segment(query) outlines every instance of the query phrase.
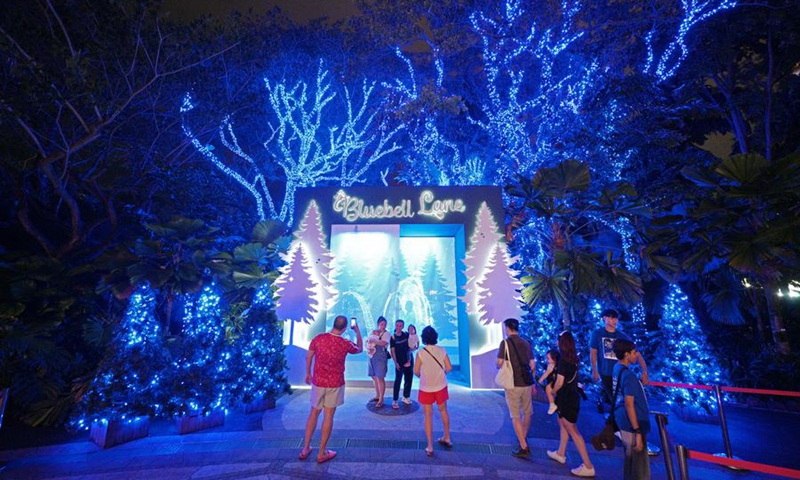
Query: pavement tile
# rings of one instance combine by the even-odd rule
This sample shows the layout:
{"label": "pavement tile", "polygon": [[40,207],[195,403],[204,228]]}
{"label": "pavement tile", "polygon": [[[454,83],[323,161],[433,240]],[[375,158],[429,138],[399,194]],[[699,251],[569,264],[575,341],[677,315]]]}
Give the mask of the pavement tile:
{"label": "pavement tile", "polygon": [[[510,453],[516,442],[502,395],[495,392],[475,392],[453,385],[450,406],[454,447],[449,452],[436,443],[434,458],[428,458],[423,449],[426,443],[422,426],[422,415],[417,412],[403,417],[384,417],[369,413],[364,406],[372,389],[348,388],[347,403],[337,412],[334,433],[328,447],[339,452],[336,459],[321,466],[315,462],[319,441],[319,429],[312,442],[315,451],[309,460],[298,461],[308,407],[307,391],[281,399],[277,409],[265,412],[260,419],[263,431],[232,431],[219,429],[179,436],[167,427],[156,430],[167,434],[148,437],[103,451],[88,441],[13,450],[0,451],[0,460],[8,461],[8,469],[0,476],[0,480],[128,480],[210,480],[247,479],[281,480],[292,478],[315,480],[358,478],[401,479],[436,478],[527,480],[571,478],[569,470],[581,462],[572,442],[568,446],[568,465],[562,466],[546,457],[546,449],[556,449],[558,432],[554,419],[543,414],[544,405],[534,405],[534,423],[529,441],[533,455],[524,460],[511,457]],[[704,451],[714,451],[718,438],[717,426],[704,425],[683,426],[678,419],[673,436]],[[589,452],[599,480],[619,479],[622,465],[622,448],[611,451]],[[732,472],[720,467],[692,462],[692,477],[707,480],[752,480],[772,477],[749,472]],[[774,463],[798,469],[800,458],[790,453],[792,441],[783,440],[772,446],[777,452]],[[753,443],[747,429],[756,420],[749,411],[741,417],[748,421],[731,420],[733,440],[744,438]],[[587,440],[601,426],[602,418],[588,410],[581,415],[580,428]],[[786,430],[775,438],[788,439],[786,432],[796,432],[799,415],[774,416],[782,423],[774,428]],[[653,480],[666,478],[663,457],[651,457]],[[441,425],[435,413],[435,437],[441,436]],[[260,424],[250,419],[235,419],[240,425]],[[749,453],[742,441],[735,445],[737,452]]]}
{"label": "pavement tile", "polygon": [[204,466],[199,469],[192,474],[191,478],[201,480],[221,476],[239,478],[254,473],[260,473],[266,471],[270,468],[271,463],[252,462],[248,463],[220,464]]}

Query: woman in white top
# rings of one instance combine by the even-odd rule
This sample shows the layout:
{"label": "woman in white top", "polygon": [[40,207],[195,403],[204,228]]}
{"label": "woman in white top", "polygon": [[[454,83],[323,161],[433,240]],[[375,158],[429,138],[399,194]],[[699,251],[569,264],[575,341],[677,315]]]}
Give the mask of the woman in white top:
{"label": "woman in white top", "polygon": [[432,438],[433,422],[433,403],[437,404],[442,420],[444,432],[443,436],[439,438],[438,442],[448,449],[452,447],[450,432],[450,421],[447,406],[448,395],[446,375],[453,369],[449,357],[443,348],[436,346],[438,339],[438,334],[430,325],[422,329],[421,340],[425,346],[419,351],[414,367],[414,373],[420,378],[418,400],[424,411],[424,427],[428,444],[425,450],[429,457],[433,456],[433,442]]}
{"label": "woman in white top", "polygon": [[386,388],[385,377],[387,373],[388,357],[388,347],[390,335],[386,330],[387,320],[382,316],[377,319],[377,327],[368,338],[367,345],[367,354],[369,359],[368,370],[368,374],[371,378],[373,382],[375,390],[375,395],[369,402],[376,402],[375,408],[379,408],[383,406],[383,400]]}

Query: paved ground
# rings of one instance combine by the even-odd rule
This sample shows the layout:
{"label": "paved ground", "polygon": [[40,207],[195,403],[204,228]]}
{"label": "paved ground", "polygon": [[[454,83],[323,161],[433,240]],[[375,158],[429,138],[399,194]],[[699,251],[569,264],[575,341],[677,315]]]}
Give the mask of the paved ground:
{"label": "paved ground", "polygon": [[[322,465],[297,459],[308,409],[308,391],[300,390],[279,400],[277,408],[263,413],[252,414],[230,413],[224,427],[180,436],[171,422],[154,423],[149,437],[103,451],[87,441],[85,434],[69,437],[50,437],[60,443],[45,445],[47,439],[37,439],[38,446],[18,448],[31,440],[10,438],[15,429],[4,429],[0,443],[0,458],[7,466],[0,478],[33,480],[44,479],[84,480],[101,479],[260,479],[315,478],[415,479],[423,478],[482,479],[486,478],[519,479],[570,478],[569,469],[580,463],[579,457],[570,445],[568,466],[562,466],[547,458],[545,451],[556,447],[557,430],[554,416],[546,416],[545,405],[536,404],[530,442],[533,453],[530,459],[517,459],[509,456],[515,442],[502,394],[451,386],[450,407],[454,448],[448,452],[437,447],[433,458],[426,457],[421,411],[401,417],[375,415],[364,408],[372,390],[365,388],[348,388],[346,405],[338,409],[330,448],[338,451],[337,459]],[[795,414],[728,408],[734,452],[745,459],[800,469],[796,446],[800,429],[800,415]],[[692,448],[712,453],[723,449],[718,425],[686,424],[671,417],[669,428],[673,439]],[[622,449],[609,452],[590,452],[599,479],[621,479]],[[691,462],[692,479],[735,479],[778,478],[747,472],[732,472],[712,465]],[[579,428],[587,439],[601,428],[602,419],[590,402],[584,402]],[[659,455],[651,461],[654,479],[666,479],[663,458]],[[650,442],[657,442],[657,434],[652,434]],[[441,428],[437,419],[435,429]]]}

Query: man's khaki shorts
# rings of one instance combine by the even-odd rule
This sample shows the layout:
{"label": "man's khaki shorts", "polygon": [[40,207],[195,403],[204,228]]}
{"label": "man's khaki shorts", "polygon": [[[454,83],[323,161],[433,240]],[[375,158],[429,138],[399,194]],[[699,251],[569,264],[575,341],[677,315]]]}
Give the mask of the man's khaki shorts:
{"label": "man's khaki shorts", "polygon": [[344,403],[344,386],[332,388],[320,387],[312,384],[310,399],[312,407],[321,411],[324,408],[336,408]]}
{"label": "man's khaki shorts", "polygon": [[524,387],[513,387],[515,388],[505,390],[505,399],[509,409],[510,416],[513,418],[518,417],[521,409],[525,415],[532,415],[532,409],[531,386],[526,386]]}

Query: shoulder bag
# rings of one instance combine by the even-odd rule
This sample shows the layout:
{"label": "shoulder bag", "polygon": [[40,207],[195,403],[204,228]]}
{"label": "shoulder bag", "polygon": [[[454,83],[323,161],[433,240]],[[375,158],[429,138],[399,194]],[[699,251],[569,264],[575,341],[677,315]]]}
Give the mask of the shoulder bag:
{"label": "shoulder bag", "polygon": [[511,345],[514,350],[518,365],[521,370],[522,377],[528,387],[535,383],[532,371],[529,362],[525,363],[520,362],[520,358],[517,350],[515,345],[509,339],[505,339],[507,343],[511,343]]}
{"label": "shoulder bag", "polygon": [[504,343],[505,349],[504,358],[505,360],[496,375],[495,379],[495,383],[503,389],[511,389],[515,387],[513,369],[510,359],[508,349],[508,339]]}
{"label": "shoulder bag", "polygon": [[616,446],[615,432],[619,431],[614,414],[617,404],[617,395],[618,395],[621,382],[621,376],[624,371],[624,369],[620,371],[617,377],[616,387],[613,394],[613,403],[610,415],[606,420],[603,430],[598,434],[592,437],[591,442],[593,446],[596,450],[613,450]]}

